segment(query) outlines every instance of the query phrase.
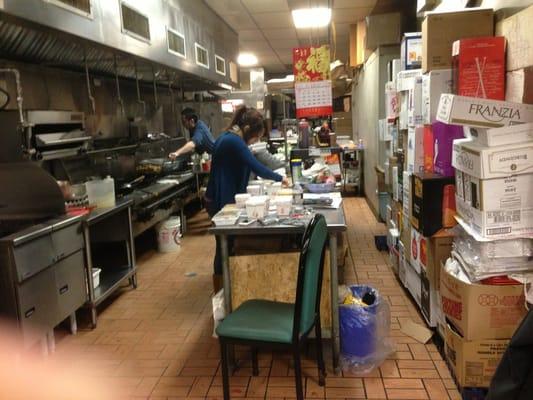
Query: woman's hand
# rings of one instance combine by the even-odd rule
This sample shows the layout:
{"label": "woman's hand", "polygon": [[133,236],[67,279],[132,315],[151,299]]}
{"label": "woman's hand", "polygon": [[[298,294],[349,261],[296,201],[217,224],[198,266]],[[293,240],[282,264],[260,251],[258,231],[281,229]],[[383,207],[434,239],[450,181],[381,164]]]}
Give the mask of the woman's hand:
{"label": "woman's hand", "polygon": [[284,177],[281,182],[282,182],[282,186],[284,187],[288,187],[290,184],[289,180],[287,179],[289,178]]}

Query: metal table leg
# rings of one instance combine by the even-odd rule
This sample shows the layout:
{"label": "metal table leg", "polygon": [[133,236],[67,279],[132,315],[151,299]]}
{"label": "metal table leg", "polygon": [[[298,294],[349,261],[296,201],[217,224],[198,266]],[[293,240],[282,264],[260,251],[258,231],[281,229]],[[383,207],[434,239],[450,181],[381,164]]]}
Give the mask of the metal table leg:
{"label": "metal table leg", "polygon": [[[226,314],[230,314],[232,310],[231,291],[231,282],[229,266],[229,252],[227,236],[225,235],[219,235],[221,255],[223,278],[224,300],[225,306],[225,310]],[[235,350],[233,345],[227,345],[228,354],[228,366],[232,372],[235,367]]]}
{"label": "metal table leg", "polygon": [[333,367],[336,374],[340,374],[339,361],[340,346],[339,327],[338,300],[338,276],[337,253],[337,233],[330,233],[329,238],[330,264],[330,281],[331,291],[332,333],[331,331],[332,341]]}
{"label": "metal table leg", "polygon": [[76,335],[77,333],[77,325],[76,314],[74,311],[69,317],[70,326],[70,330],[72,335]]}
{"label": "metal table leg", "polygon": [[54,331],[52,328],[46,335],[46,340],[49,354],[53,354],[55,351],[55,338]]}
{"label": "metal table leg", "polygon": [[96,328],[97,320],[97,315],[96,311],[95,298],[93,276],[92,271],[93,267],[90,243],[90,237],[89,226],[85,223],[83,228],[85,243],[85,248],[86,270],[86,274],[88,286],[88,303],[90,307],[91,317],[91,325],[93,329]]}

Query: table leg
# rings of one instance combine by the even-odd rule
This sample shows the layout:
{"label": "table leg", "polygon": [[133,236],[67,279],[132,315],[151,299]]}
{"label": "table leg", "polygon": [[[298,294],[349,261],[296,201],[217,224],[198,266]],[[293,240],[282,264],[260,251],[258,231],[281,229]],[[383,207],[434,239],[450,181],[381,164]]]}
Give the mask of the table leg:
{"label": "table leg", "polygon": [[52,329],[46,334],[46,338],[48,349],[48,353],[51,354],[55,353],[55,339],[54,330]]}
{"label": "table leg", "polygon": [[[229,266],[229,255],[228,240],[226,235],[221,235],[219,236],[222,266],[223,278],[224,299],[225,309],[226,315],[231,313],[232,309],[231,292],[231,282]],[[235,350],[233,345],[228,345],[227,348],[228,361],[228,365],[231,371],[233,371],[235,367]]]}
{"label": "table leg", "polygon": [[76,312],[74,312],[69,316],[70,330],[72,335],[76,335],[77,333],[77,327]]}
{"label": "table leg", "polygon": [[97,315],[96,311],[95,298],[94,285],[92,271],[93,268],[90,241],[90,233],[88,224],[84,224],[84,228],[85,250],[86,272],[87,281],[88,287],[88,299],[87,304],[89,305],[91,314],[91,326],[94,330],[96,328],[97,320]]}
{"label": "table leg", "polygon": [[330,233],[329,238],[330,264],[331,305],[332,309],[331,311],[332,315],[332,333],[331,331],[332,343],[333,367],[336,374],[340,373],[339,362],[340,345],[339,330],[338,298],[338,277],[337,254],[337,233]]}

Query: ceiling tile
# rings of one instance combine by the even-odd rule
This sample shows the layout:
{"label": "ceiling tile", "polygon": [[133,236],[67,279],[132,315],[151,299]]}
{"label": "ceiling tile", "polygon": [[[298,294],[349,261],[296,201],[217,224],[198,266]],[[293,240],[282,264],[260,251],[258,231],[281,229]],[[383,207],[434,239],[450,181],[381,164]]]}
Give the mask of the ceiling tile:
{"label": "ceiling tile", "polygon": [[278,52],[279,57],[284,64],[292,64],[293,60],[292,55],[292,51],[290,52],[286,52],[281,54]]}
{"label": "ceiling tile", "polygon": [[[313,7],[328,7],[329,0],[312,0],[310,3],[310,0],[288,0],[289,7],[291,10],[296,9],[305,8],[309,8],[311,3]],[[351,0],[353,5],[353,3],[355,0]]]}
{"label": "ceiling tile", "polygon": [[372,10],[371,6],[366,8],[357,8],[335,9],[332,12],[332,18],[336,24],[347,23],[355,24],[356,22],[361,20],[365,18]]}
{"label": "ceiling tile", "polygon": [[378,0],[356,0],[358,1],[352,0],[334,0],[333,4],[333,8],[335,9],[340,8],[349,8],[366,7],[373,8]]}
{"label": "ceiling tile", "polygon": [[243,41],[264,40],[263,33],[259,30],[255,29],[253,30],[242,30],[238,31],[238,34],[239,40]]}
{"label": "ceiling tile", "polygon": [[296,39],[297,37],[296,33],[296,29],[291,27],[292,28],[287,28],[267,29],[263,29],[263,32],[267,38],[267,39],[271,40],[280,39]]}
{"label": "ceiling tile", "polygon": [[335,27],[337,35],[349,35],[350,31],[350,24],[346,23],[335,23]]}
{"label": "ceiling tile", "polygon": [[270,45],[275,49],[291,49],[299,46],[299,41],[295,38],[293,39],[281,39],[269,40]]}
{"label": "ceiling tile", "polygon": [[257,27],[253,21],[243,12],[243,13],[228,15],[223,16],[224,20],[235,30],[238,32],[241,30],[250,30],[257,29]]}
{"label": "ceiling tile", "polygon": [[289,12],[277,12],[275,13],[262,13],[253,15],[257,23],[260,28],[270,29],[275,28],[286,28],[293,25],[292,17]]}
{"label": "ceiling tile", "polygon": [[279,12],[282,11],[290,11],[286,0],[242,0],[243,5],[247,8],[249,12],[254,13]]}
{"label": "ceiling tile", "polygon": [[264,40],[250,41],[239,40],[239,48],[242,50],[253,52],[255,53],[263,51],[272,51],[272,48],[268,42]]}
{"label": "ceiling tile", "polygon": [[207,4],[218,14],[222,16],[227,15],[235,14],[244,13],[245,11],[242,6],[241,0],[206,0]]}

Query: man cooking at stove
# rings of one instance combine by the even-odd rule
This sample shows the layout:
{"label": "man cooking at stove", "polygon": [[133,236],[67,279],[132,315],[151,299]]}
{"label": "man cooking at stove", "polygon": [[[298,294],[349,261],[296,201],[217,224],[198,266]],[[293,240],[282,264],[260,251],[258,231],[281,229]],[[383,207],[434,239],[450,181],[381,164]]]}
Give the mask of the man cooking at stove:
{"label": "man cooking at stove", "polygon": [[211,154],[214,146],[214,137],[205,123],[199,119],[195,111],[191,108],[185,108],[181,113],[181,119],[183,126],[189,130],[191,138],[186,144],[174,152],[169,154],[169,158],[175,159],[181,155],[195,152],[200,155],[206,152]]}

